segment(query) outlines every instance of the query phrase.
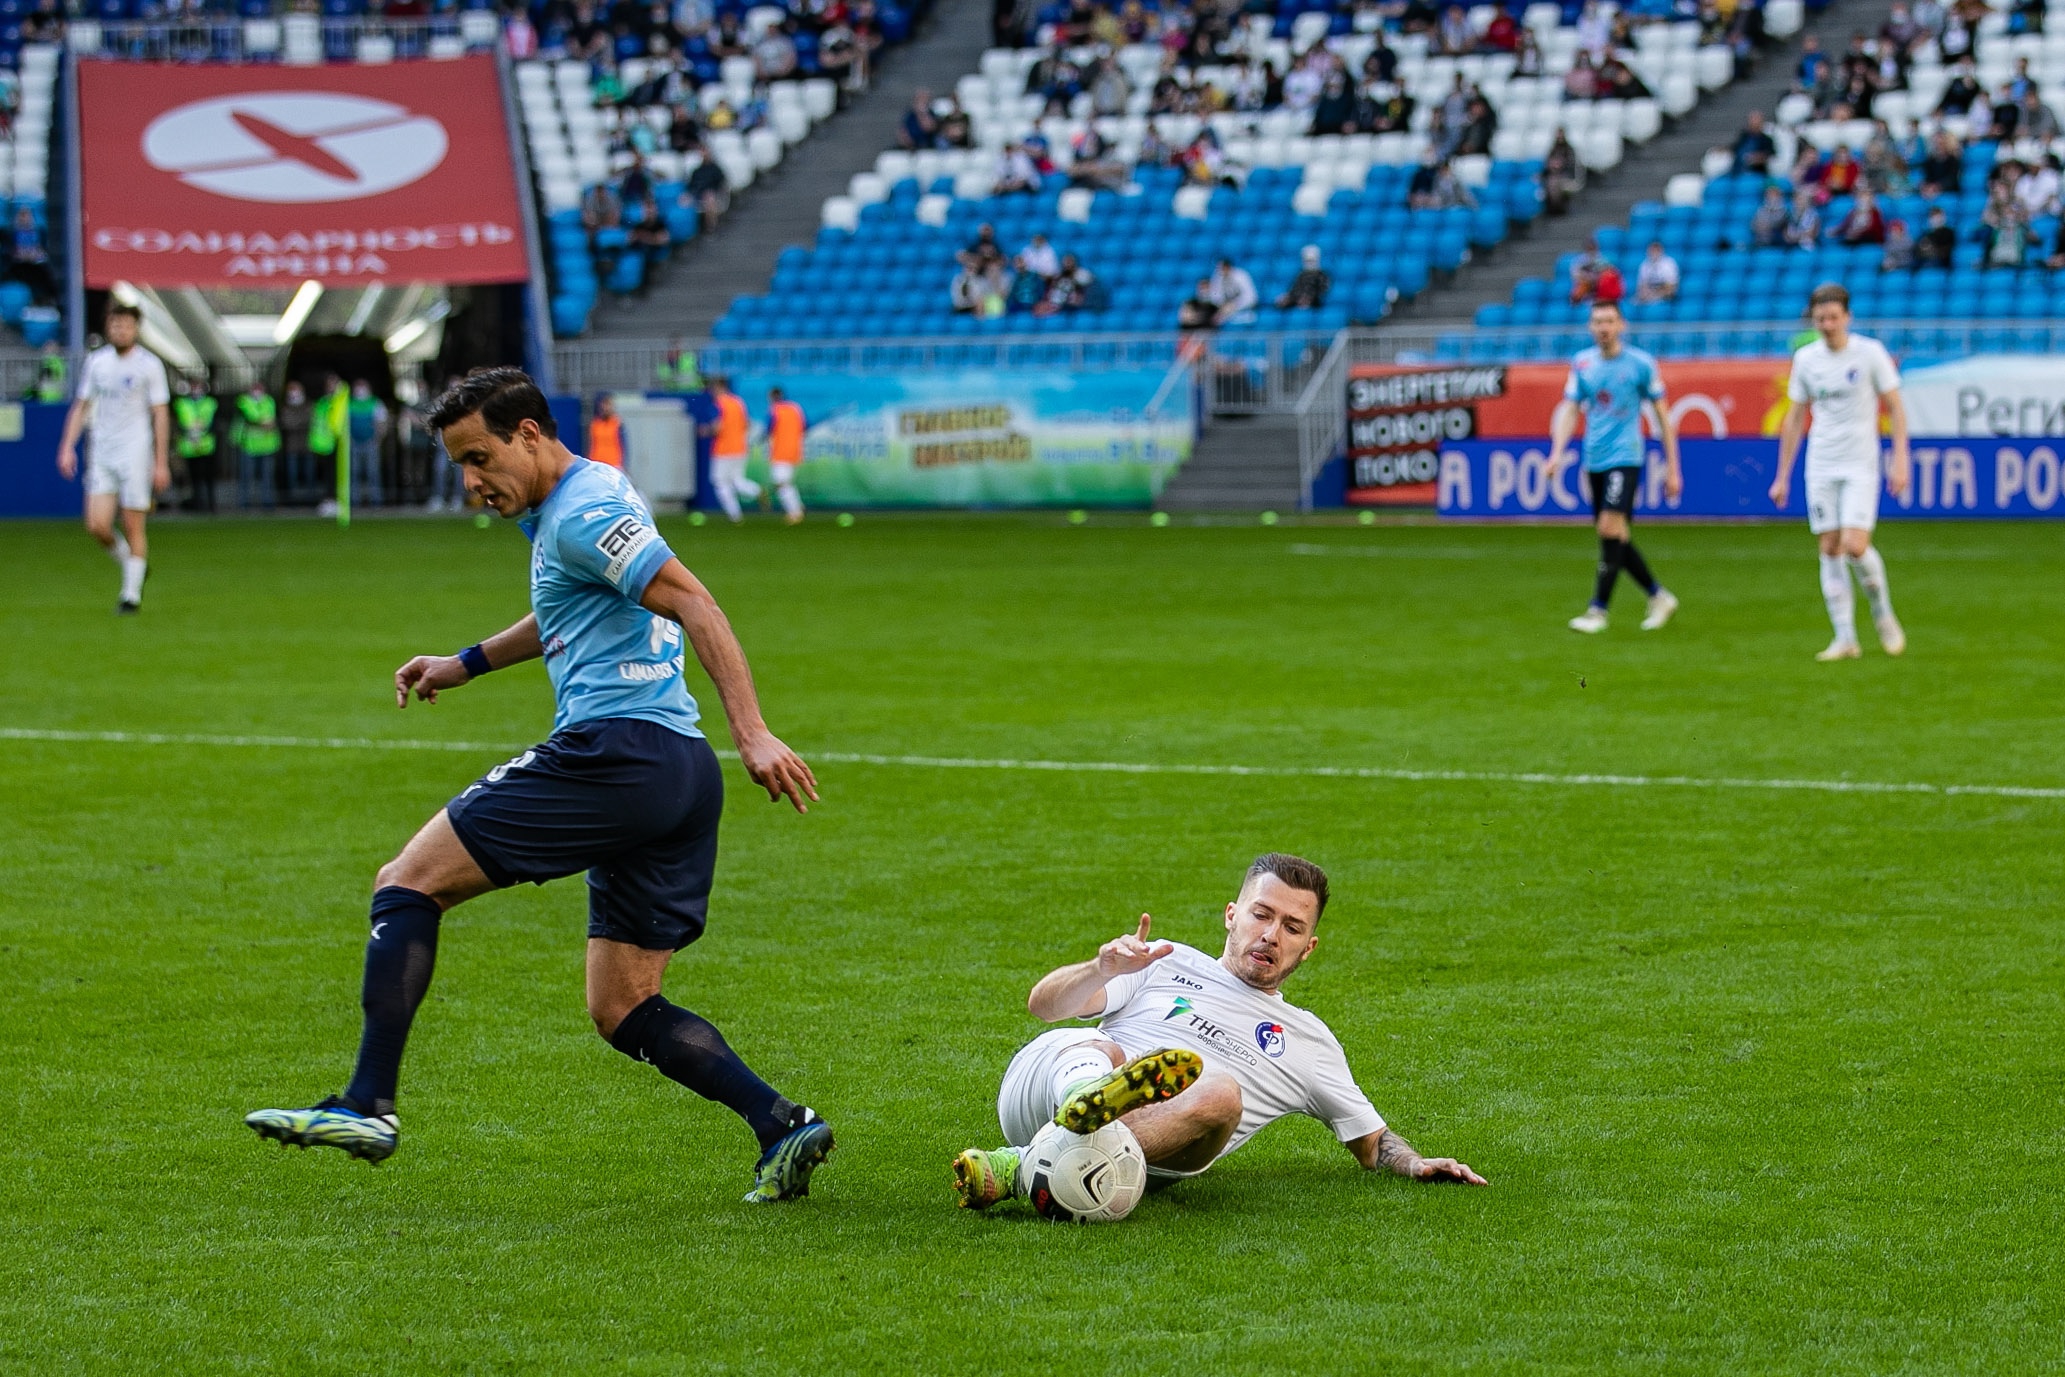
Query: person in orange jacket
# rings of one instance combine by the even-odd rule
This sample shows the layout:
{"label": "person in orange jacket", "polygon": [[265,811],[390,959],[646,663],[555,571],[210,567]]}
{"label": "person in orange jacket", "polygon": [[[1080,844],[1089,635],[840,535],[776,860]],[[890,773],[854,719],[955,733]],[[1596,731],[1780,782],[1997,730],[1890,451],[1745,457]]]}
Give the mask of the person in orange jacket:
{"label": "person in orange jacket", "polygon": [[804,509],[795,482],[796,467],[803,461],[807,428],[805,415],[799,404],[786,398],[779,386],[769,388],[768,451],[774,486],[783,511],[786,524],[795,525],[804,519]]}
{"label": "person in orange jacket", "polygon": [[597,400],[593,417],[589,423],[586,459],[621,470],[625,467],[625,448],[622,418],[617,414],[613,394],[603,393]]}

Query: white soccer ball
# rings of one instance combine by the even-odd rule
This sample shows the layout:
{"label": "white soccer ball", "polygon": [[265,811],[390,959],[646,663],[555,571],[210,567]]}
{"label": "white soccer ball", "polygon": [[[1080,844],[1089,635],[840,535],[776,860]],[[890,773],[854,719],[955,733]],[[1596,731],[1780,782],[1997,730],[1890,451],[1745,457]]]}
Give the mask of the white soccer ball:
{"label": "white soccer ball", "polygon": [[1114,1122],[1089,1134],[1080,1136],[1050,1122],[1040,1130],[1027,1150],[1025,1161],[1031,1203],[1039,1214],[1051,1220],[1080,1223],[1117,1222],[1131,1212],[1145,1192],[1148,1165],[1136,1137],[1122,1122]]}

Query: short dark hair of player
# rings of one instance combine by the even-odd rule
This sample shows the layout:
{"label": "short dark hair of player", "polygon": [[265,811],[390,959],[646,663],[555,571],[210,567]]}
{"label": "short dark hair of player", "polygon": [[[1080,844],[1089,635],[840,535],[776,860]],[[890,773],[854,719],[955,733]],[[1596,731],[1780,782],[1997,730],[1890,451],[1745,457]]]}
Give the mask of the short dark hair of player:
{"label": "short dark hair of player", "polygon": [[428,425],[439,432],[476,413],[490,432],[499,440],[510,440],[523,420],[532,420],[547,439],[557,439],[556,424],[544,395],[530,376],[521,369],[503,366],[474,369],[449,385],[435,401],[427,417]]}
{"label": "short dark hair of player", "polygon": [[768,394],[771,399],[779,401],[785,398],[785,394],[782,388],[778,386],[771,386],[768,390]]}
{"label": "short dark hair of player", "polygon": [[126,316],[140,325],[142,317],[142,311],[139,305],[113,299],[108,305],[104,314],[105,319],[111,319],[118,316]]}
{"label": "short dark hair of player", "polygon": [[1265,874],[1273,876],[1293,888],[1313,893],[1318,901],[1318,914],[1323,915],[1329,896],[1328,877],[1321,867],[1305,859],[1285,853],[1268,853],[1256,859],[1248,869],[1243,888]]}
{"label": "short dark hair of player", "polygon": [[1851,309],[1851,298],[1847,288],[1841,284],[1832,282],[1818,285],[1810,294],[1808,309],[1810,313],[1815,308],[1824,304],[1837,304],[1847,311]]}
{"label": "short dark hair of player", "polygon": [[1617,316],[1625,316],[1619,301],[1612,300],[1599,300],[1592,303],[1591,310],[1594,314],[1602,310],[1610,311]]}

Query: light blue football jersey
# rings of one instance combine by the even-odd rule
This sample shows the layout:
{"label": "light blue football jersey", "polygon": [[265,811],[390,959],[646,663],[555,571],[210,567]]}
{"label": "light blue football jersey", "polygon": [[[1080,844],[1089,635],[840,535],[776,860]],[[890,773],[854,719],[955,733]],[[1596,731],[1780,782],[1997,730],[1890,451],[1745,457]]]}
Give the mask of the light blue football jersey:
{"label": "light blue football jersey", "polygon": [[578,458],[543,503],[519,523],[532,542],[531,598],[548,672],[558,701],[554,731],[601,718],[635,718],[653,722],[691,737],[700,736],[698,706],[685,688],[683,634],[678,624],[645,610],[637,601],[672,553],[655,529],[649,509],[619,469]]}
{"label": "light blue football jersey", "polygon": [[1644,401],[1659,401],[1665,396],[1657,360],[1643,351],[1624,346],[1616,357],[1608,360],[1595,346],[1576,355],[1563,395],[1581,407],[1586,423],[1583,445],[1584,466],[1589,471],[1644,465],[1645,449],[1641,428],[1641,412]]}

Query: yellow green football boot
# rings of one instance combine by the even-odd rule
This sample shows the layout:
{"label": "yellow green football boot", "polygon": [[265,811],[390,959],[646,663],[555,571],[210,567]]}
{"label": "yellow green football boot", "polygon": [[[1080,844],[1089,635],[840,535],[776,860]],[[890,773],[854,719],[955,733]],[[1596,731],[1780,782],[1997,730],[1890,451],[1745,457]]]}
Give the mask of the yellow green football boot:
{"label": "yellow green football boot", "polygon": [[953,1163],[954,1186],[958,1204],[962,1208],[983,1209],[1016,1195],[1021,1157],[1020,1149],[1006,1147],[993,1150],[967,1149]]}
{"label": "yellow green football boot", "polygon": [[1204,1072],[1201,1056],[1186,1049],[1164,1049],[1133,1060],[1103,1076],[1071,1086],[1053,1121],[1070,1132],[1087,1135],[1144,1105],[1170,1100],[1193,1084]]}

